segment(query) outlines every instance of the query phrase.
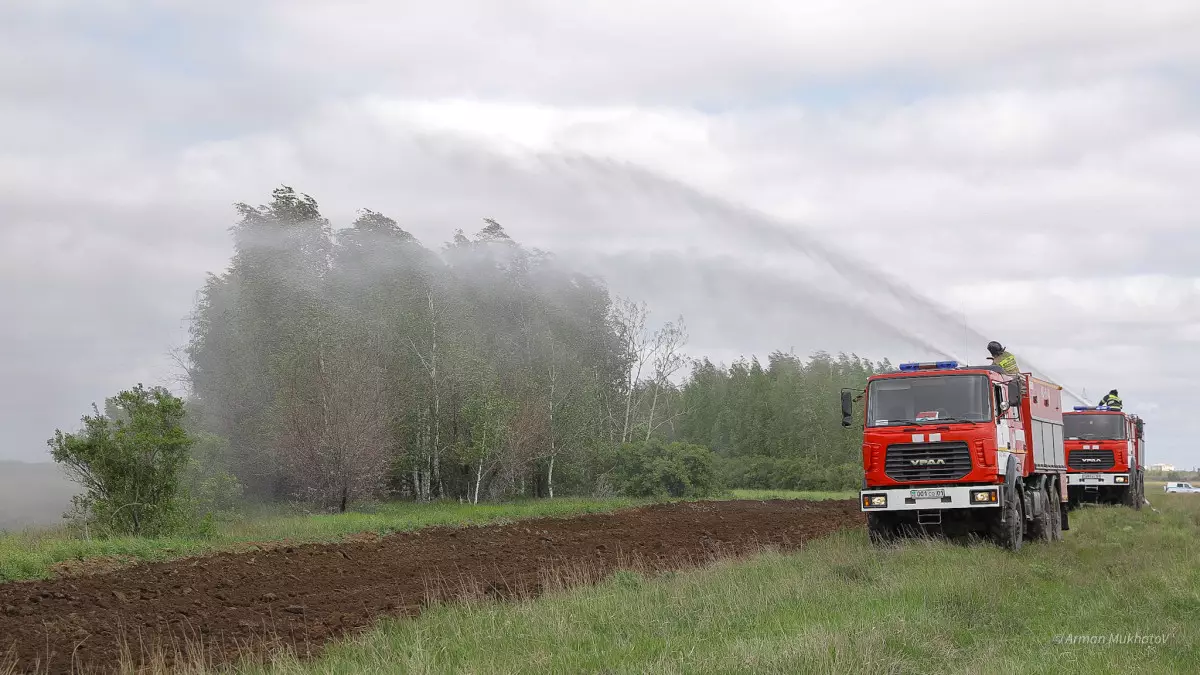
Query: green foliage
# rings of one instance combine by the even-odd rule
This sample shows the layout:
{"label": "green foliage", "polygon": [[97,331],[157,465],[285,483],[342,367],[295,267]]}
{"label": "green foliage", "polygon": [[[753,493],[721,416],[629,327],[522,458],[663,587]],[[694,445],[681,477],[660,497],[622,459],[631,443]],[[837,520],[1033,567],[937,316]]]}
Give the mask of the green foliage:
{"label": "green foliage", "polygon": [[188,452],[194,442],[183,428],[184,402],[162,387],[148,389],[139,383],[135,388],[120,393],[106,402],[106,415],[93,406],[94,415],[82,417],[83,429],[75,434],[58,431],[49,442],[54,460],[64,466],[70,476],[86,491],[74,499],[77,517],[95,534],[155,535],[170,532],[180,526],[178,491],[181,473],[188,460]]}
{"label": "green foliage", "polygon": [[211,520],[232,518],[242,503],[242,485],[226,468],[229,464],[229,445],[226,440],[208,432],[200,432],[194,436],[195,442],[183,474],[180,488],[181,500],[185,502],[192,513],[199,517],[204,530],[212,530]]}
{"label": "green foliage", "polygon": [[718,490],[713,453],[705,447],[678,442],[668,444],[659,439],[653,438],[648,441],[622,444],[615,453],[612,474],[613,484],[620,493],[634,497],[701,497],[713,494]]}
{"label": "green foliage", "polygon": [[699,361],[681,391],[683,413],[677,427],[679,440],[709,446],[720,458],[717,471],[728,488],[815,490],[839,490],[857,487],[861,479],[861,432],[841,427],[839,395],[842,388],[862,389],[871,374],[892,368],[886,361],[876,364],[853,355],[842,354],[835,357],[821,351],[806,361],[793,355],[775,351],[765,368],[755,359],[738,361],[728,368],[719,368],[707,360]]}
{"label": "green foliage", "polygon": [[801,491],[779,490],[741,489],[728,490],[729,497],[733,499],[762,500],[792,499],[815,500],[830,500],[855,499],[858,495],[857,491]]}
{"label": "green foliage", "polygon": [[861,483],[862,473],[861,462],[849,461],[838,464],[824,465],[807,456],[778,458],[756,455],[746,457],[718,458],[716,465],[721,482],[726,485],[752,489],[833,491],[850,489]]}
{"label": "green foliage", "polygon": [[556,475],[569,478],[576,493],[591,491],[582,448],[610,435],[625,365],[609,316],[610,296],[601,283],[564,266],[545,253],[523,247],[490,218],[473,238],[459,232],[441,249],[428,249],[386,215],[366,209],[348,228],[336,229],[323,217],[314,198],[281,186],[263,206],[237,205],[240,220],[233,229],[235,255],[226,273],[210,276],[196,308],[187,358],[192,386],[205,411],[204,429],[230,440],[230,469],[251,497],[275,501],[297,498],[324,506],[394,494],[420,499],[549,495]]}

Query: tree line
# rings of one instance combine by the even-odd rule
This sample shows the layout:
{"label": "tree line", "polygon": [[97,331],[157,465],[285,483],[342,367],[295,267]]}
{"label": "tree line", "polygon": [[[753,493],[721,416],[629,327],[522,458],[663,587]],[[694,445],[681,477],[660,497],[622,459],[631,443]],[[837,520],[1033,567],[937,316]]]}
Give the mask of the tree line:
{"label": "tree line", "polygon": [[[645,304],[611,296],[602,280],[574,271],[549,253],[520,244],[490,218],[471,236],[459,230],[442,246],[431,249],[382,213],[364,209],[350,226],[336,230],[311,197],[284,186],[265,205],[236,204],[238,220],[230,230],[235,250],[227,270],[208,276],[193,312],[189,342],[180,355],[190,387],[185,424],[193,439],[194,491],[228,491],[231,480],[250,498],[263,501],[297,500],[335,510],[362,499],[384,498],[481,500],[627,491],[703,491],[725,487],[846,488],[857,484],[858,441],[840,427],[836,393],[842,386],[862,386],[869,374],[887,366],[851,356],[772,354],[765,367],[752,358],[724,367],[686,355],[687,330],[682,318],[655,325]],[[716,476],[645,479],[666,465]]]}
{"label": "tree line", "polygon": [[699,361],[681,389],[679,409],[683,411],[678,429],[679,439],[710,448],[718,455],[721,478],[726,485],[745,488],[816,490],[840,490],[858,487],[862,477],[861,436],[842,427],[838,397],[843,388],[863,389],[870,375],[894,369],[888,361],[875,362],[853,355],[818,352],[807,360],[779,351],[770,354],[765,367],[757,359],[741,360],[728,367],[718,367],[706,359]]}

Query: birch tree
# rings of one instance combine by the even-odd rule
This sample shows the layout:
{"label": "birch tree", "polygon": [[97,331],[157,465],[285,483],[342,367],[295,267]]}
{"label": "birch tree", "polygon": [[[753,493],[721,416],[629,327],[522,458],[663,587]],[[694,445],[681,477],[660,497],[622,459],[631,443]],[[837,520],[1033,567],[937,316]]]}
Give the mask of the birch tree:
{"label": "birch tree", "polygon": [[[661,391],[672,387],[671,378],[688,365],[690,359],[681,351],[687,341],[687,335],[682,316],[675,322],[669,322],[655,333],[650,347],[651,361],[653,366],[651,403],[647,418],[645,440],[649,441],[656,430],[655,419]],[[674,415],[668,414],[663,424],[673,421]]]}

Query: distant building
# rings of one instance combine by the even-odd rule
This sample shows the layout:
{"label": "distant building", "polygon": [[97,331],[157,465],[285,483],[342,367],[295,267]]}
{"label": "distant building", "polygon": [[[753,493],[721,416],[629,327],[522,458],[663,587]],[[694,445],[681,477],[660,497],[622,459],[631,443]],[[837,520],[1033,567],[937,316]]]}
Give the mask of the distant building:
{"label": "distant building", "polygon": [[1171,464],[1158,463],[1156,464],[1152,464],[1147,467],[1148,470],[1152,472],[1172,472],[1176,470],[1175,466]]}

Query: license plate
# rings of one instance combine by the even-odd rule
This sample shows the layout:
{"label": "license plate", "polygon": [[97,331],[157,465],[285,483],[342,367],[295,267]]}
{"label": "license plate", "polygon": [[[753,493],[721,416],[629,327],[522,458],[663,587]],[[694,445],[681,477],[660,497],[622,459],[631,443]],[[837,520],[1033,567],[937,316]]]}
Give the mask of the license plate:
{"label": "license plate", "polygon": [[916,499],[942,499],[945,495],[945,489],[918,489],[916,490],[911,490],[910,493],[911,498]]}
{"label": "license plate", "polygon": [[1103,476],[1100,474],[1081,474],[1081,481],[1096,481],[1098,482],[1103,480]]}

